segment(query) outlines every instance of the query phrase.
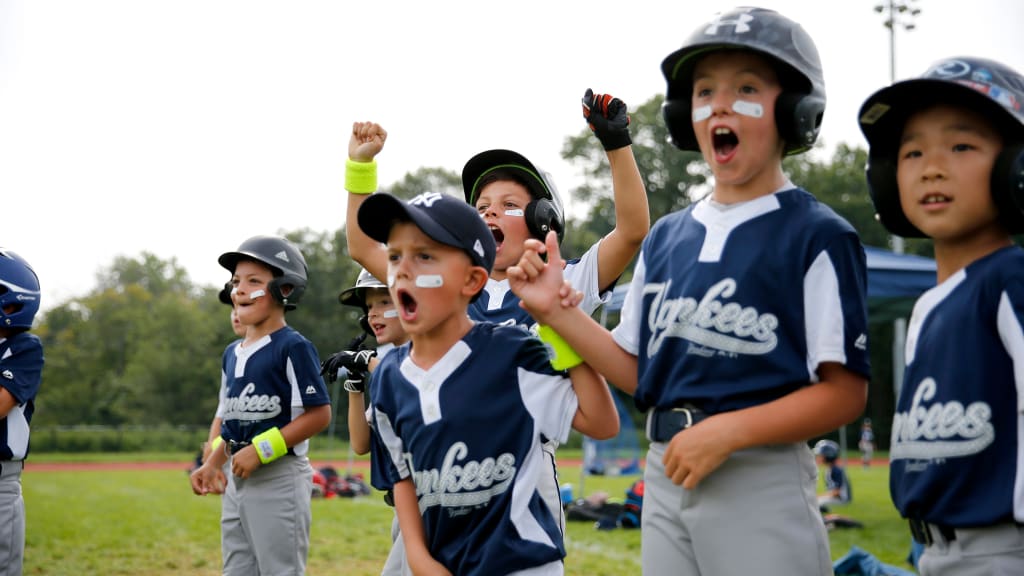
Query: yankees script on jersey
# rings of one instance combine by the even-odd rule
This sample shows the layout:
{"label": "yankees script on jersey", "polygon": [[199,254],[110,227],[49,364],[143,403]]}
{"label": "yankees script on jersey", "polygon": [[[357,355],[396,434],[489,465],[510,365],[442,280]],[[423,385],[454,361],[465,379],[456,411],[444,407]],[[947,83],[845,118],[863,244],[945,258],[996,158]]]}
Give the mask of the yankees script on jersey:
{"label": "yankees script on jersey", "polygon": [[[253,437],[273,427],[282,428],[304,411],[304,407],[329,404],[329,397],[319,373],[319,363],[316,349],[305,337],[290,327],[286,326],[245,347],[241,346],[241,341],[229,346],[222,359],[223,379],[222,391],[223,401],[217,412],[223,419],[222,434],[225,439],[240,442],[251,442]],[[307,440],[293,446],[294,454],[305,455],[309,446]]]}
{"label": "yankees script on jersey", "polygon": [[36,335],[26,332],[22,332],[8,338],[0,339],[0,379],[3,387],[9,391],[17,403],[0,423],[0,461],[15,460],[23,460],[27,455],[29,447],[29,426],[34,410],[34,399],[39,390],[44,359],[41,342]]}
{"label": "yankees script on jersey", "polygon": [[1024,522],[1024,455],[1020,441],[1024,379],[1024,250],[1009,246],[970,264],[921,296],[913,309],[906,342],[906,370],[892,429],[890,492],[901,515],[955,527],[985,526],[1003,522]]}
{"label": "yankees script on jersey", "polygon": [[[622,348],[638,356],[638,386],[635,396],[638,408],[669,408],[691,403],[710,413],[734,410],[769,402],[817,380],[816,369],[822,362],[837,362],[866,377],[870,374],[867,346],[866,259],[857,234],[851,226],[807,192],[789,184],[780,191],[741,204],[722,206],[705,199],[659,220],[645,239],[614,337]],[[655,249],[672,245],[674,250]]]}
{"label": "yankees script on jersey", "polygon": [[374,454],[387,466],[387,480],[376,488],[384,490],[402,479],[411,478],[415,484],[428,546],[433,557],[455,573],[487,575],[512,572],[559,561],[565,554],[560,528],[536,488],[543,466],[541,435],[563,442],[567,439],[578,403],[569,379],[552,369],[546,347],[521,327],[478,323],[439,362],[426,372],[415,365],[409,356],[410,345],[401,346],[388,355],[373,374],[375,428],[383,454]]}
{"label": "yankees script on jersey", "polygon": [[[536,323],[519,304],[520,300],[511,290],[507,279],[499,281],[489,278],[479,298],[470,304],[468,314],[474,320],[491,322],[508,325],[517,324],[531,330]],[[584,295],[579,307],[589,314],[594,312],[606,299],[610,292],[600,293],[598,283],[598,241],[579,259],[568,260],[563,271],[564,278],[570,282],[574,288],[581,291]]]}

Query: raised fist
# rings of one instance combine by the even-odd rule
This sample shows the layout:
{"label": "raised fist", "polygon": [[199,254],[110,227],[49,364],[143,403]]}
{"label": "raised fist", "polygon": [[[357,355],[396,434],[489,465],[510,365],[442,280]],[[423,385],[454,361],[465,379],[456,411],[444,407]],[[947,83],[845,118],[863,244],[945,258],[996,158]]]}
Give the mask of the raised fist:
{"label": "raised fist", "polygon": [[606,152],[630,145],[631,139],[628,128],[630,120],[625,103],[619,99],[606,94],[596,94],[588,87],[582,100],[583,114],[589,126],[602,144]]}

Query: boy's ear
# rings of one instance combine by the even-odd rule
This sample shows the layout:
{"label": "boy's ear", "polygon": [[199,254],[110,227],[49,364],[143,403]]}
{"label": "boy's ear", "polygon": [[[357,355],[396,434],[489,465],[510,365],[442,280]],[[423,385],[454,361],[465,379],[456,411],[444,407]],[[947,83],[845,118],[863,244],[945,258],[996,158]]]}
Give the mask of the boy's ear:
{"label": "boy's ear", "polygon": [[483,267],[477,266],[472,266],[468,271],[462,293],[468,297],[472,298],[478,294],[485,286],[489,276],[488,272]]}

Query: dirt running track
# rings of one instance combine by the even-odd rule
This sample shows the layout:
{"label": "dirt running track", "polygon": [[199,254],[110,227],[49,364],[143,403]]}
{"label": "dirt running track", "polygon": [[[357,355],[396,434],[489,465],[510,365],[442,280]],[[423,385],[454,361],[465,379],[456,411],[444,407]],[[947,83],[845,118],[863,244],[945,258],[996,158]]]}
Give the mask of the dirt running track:
{"label": "dirt running track", "polygon": [[[25,473],[44,472],[90,471],[157,470],[172,470],[179,469],[185,471],[189,470],[191,463],[178,461],[168,462],[62,462],[58,463],[34,462],[30,459],[26,462]],[[315,469],[331,466],[340,471],[348,468],[349,462],[328,462],[318,461],[312,463]],[[559,460],[559,466],[577,467],[582,464],[581,460],[575,459]],[[368,469],[370,463],[365,460],[358,460],[351,463],[353,468],[360,469]],[[873,467],[888,467],[888,459],[876,459],[871,462]],[[847,466],[860,466],[860,460],[850,459]]]}

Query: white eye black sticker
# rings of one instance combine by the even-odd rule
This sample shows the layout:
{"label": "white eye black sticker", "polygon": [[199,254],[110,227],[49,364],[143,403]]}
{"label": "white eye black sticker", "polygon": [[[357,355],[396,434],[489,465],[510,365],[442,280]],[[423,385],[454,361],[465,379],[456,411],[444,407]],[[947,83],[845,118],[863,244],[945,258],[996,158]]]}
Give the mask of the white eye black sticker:
{"label": "white eye black sticker", "polygon": [[443,278],[439,275],[418,275],[415,280],[415,286],[422,288],[437,288],[443,286]]}
{"label": "white eye black sticker", "polygon": [[757,118],[761,118],[763,115],[763,108],[761,104],[741,100],[737,100],[733,104],[732,108],[736,113],[750,117]]}

